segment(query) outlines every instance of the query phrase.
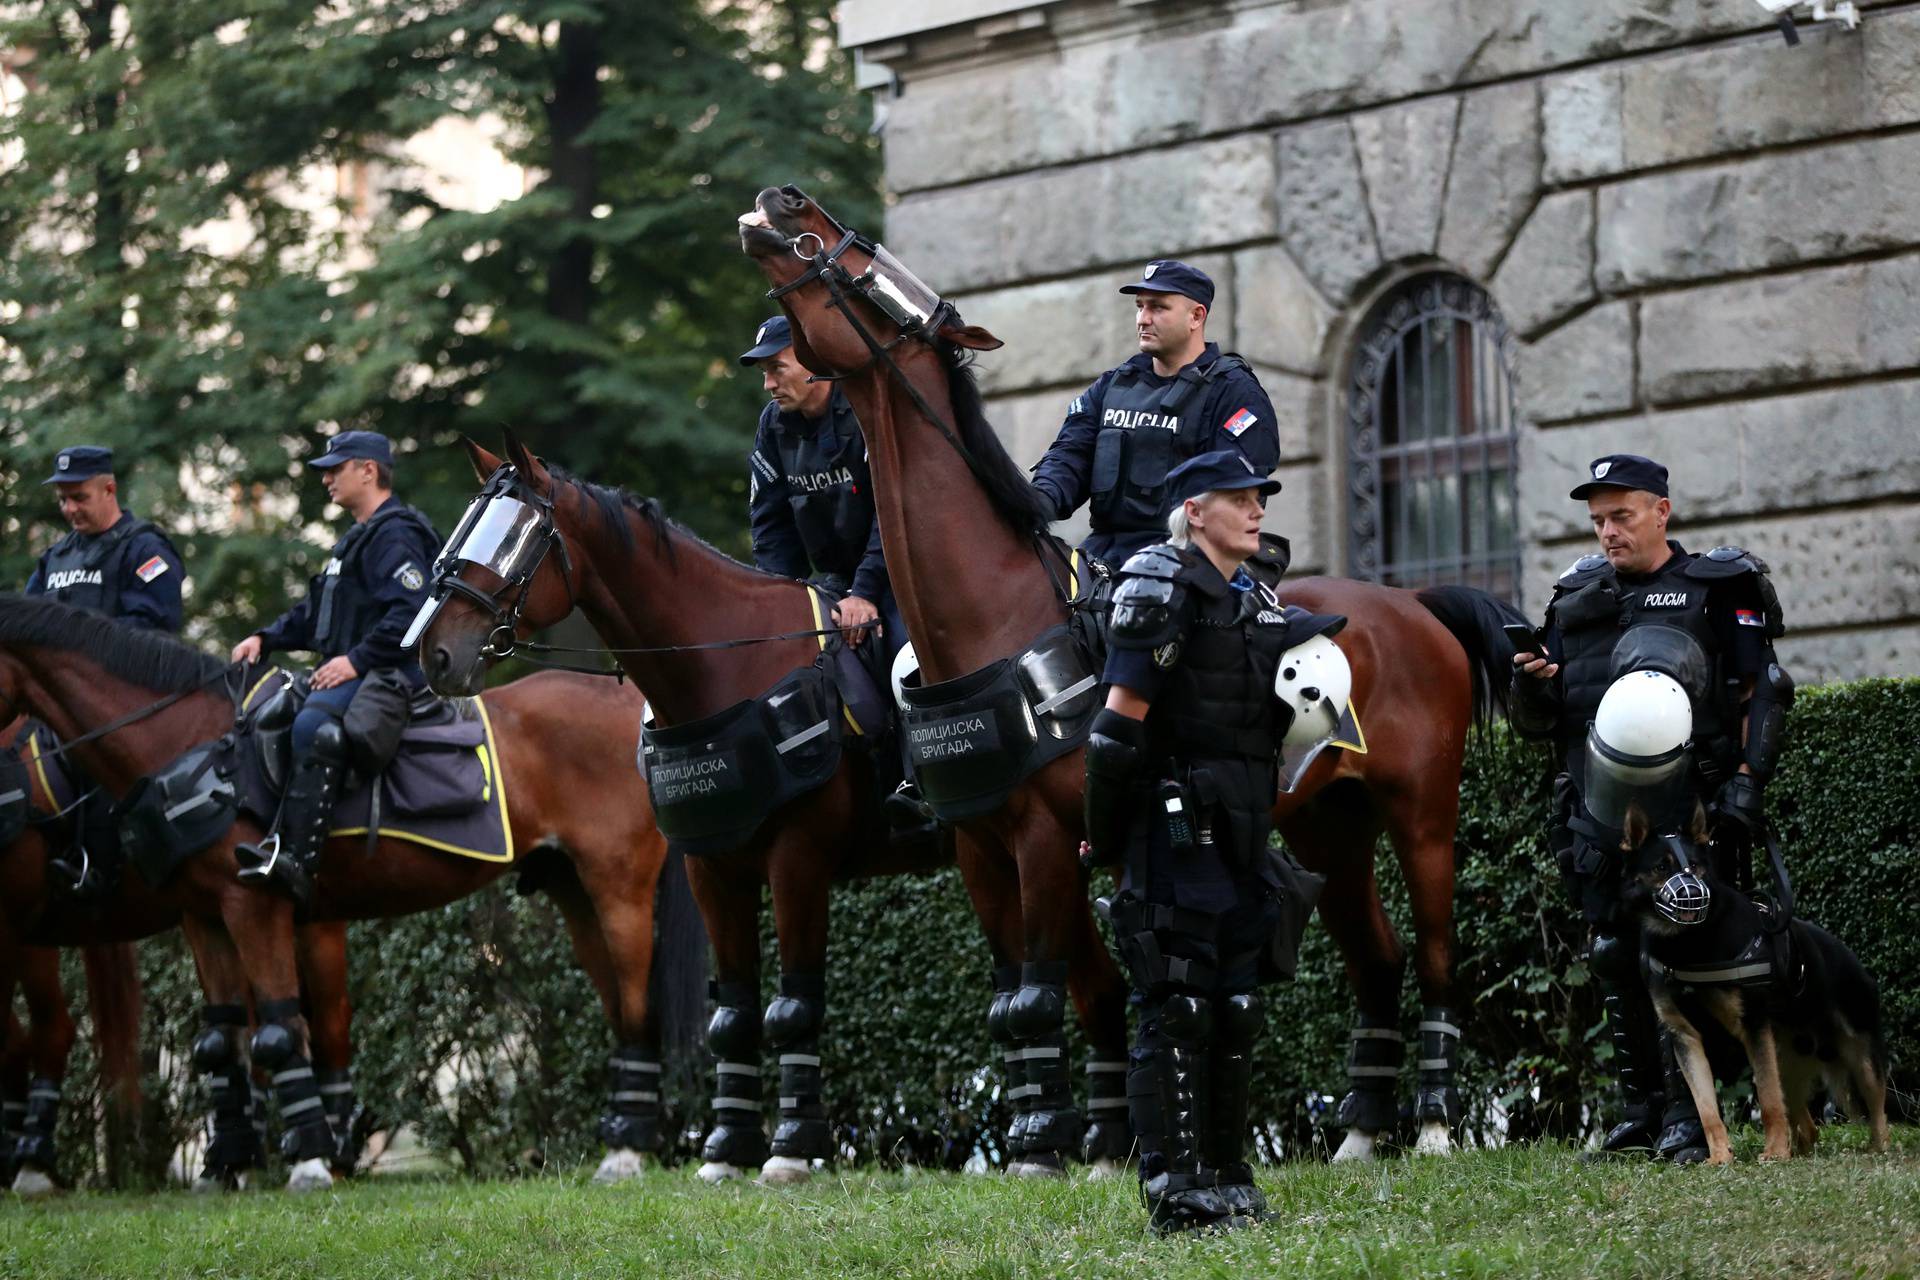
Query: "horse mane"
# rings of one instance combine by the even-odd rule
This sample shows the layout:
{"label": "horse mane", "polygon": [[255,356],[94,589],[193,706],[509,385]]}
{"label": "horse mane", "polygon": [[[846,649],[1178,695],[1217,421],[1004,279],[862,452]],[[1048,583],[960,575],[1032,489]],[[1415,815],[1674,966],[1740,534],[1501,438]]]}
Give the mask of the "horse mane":
{"label": "horse mane", "polygon": [[101,615],[46,598],[0,593],[0,646],[32,646],[66,651],[97,665],[110,677],[160,693],[188,692],[216,680],[230,665],[165,633],[105,623]]}
{"label": "horse mane", "polygon": [[1027,473],[1011,458],[987,417],[973,366],[973,353],[941,338],[933,343],[947,373],[957,435],[974,462],[970,469],[982,486],[993,508],[1018,534],[1044,537],[1054,516],[1050,500],[1031,483]]}
{"label": "horse mane", "polygon": [[656,498],[639,496],[621,487],[592,482],[556,466],[549,466],[548,472],[555,482],[571,486],[588,504],[603,528],[614,536],[625,550],[637,550],[632,514],[652,533],[655,547],[671,565],[675,563],[678,545],[684,543],[748,572],[787,581],[784,577],[741,562],[706,541],[685,526],[667,516],[661,503]]}

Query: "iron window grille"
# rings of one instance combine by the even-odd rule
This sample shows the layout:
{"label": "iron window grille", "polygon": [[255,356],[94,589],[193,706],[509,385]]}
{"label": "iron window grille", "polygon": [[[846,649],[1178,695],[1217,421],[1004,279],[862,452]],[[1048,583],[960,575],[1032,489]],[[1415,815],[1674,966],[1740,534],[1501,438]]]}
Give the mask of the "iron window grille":
{"label": "iron window grille", "polygon": [[1514,339],[1487,292],[1457,276],[1434,274],[1411,279],[1381,301],[1364,323],[1353,363],[1347,408],[1347,471],[1349,494],[1349,574],[1362,580],[1409,587],[1456,583],[1480,587],[1504,599],[1517,599],[1520,568],[1516,523],[1517,416],[1512,372]]}

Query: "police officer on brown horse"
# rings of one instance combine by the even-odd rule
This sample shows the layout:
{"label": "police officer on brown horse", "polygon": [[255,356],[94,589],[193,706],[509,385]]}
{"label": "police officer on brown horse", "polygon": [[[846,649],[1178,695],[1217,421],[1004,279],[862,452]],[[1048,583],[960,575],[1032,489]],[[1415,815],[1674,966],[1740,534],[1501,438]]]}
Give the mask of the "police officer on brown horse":
{"label": "police officer on brown horse", "polygon": [[1517,654],[1510,717],[1524,735],[1553,739],[1563,761],[1550,840],[1566,882],[1593,931],[1590,966],[1601,987],[1626,1115],[1602,1143],[1605,1152],[1645,1152],[1683,1164],[1706,1158],[1707,1150],[1691,1095],[1660,1035],[1639,967],[1639,930],[1621,907],[1621,834],[1594,816],[1611,808],[1594,802],[1596,789],[1612,784],[1613,757],[1605,743],[1590,744],[1590,724],[1618,676],[1651,669],[1672,677],[1687,693],[1693,713],[1691,788],[1714,819],[1714,848],[1733,878],[1745,878],[1748,854],[1763,822],[1762,792],[1778,760],[1794,685],[1775,659],[1771,641],[1783,632],[1782,614],[1763,562],[1738,547],[1720,547],[1696,556],[1666,537],[1671,508],[1666,467],[1642,456],[1618,454],[1596,459],[1570,497],[1585,501],[1602,551],[1577,560],[1557,582],[1547,613],[1544,651]]}
{"label": "police officer on brown horse", "polygon": [[1263,962],[1293,881],[1268,845],[1279,750],[1292,724],[1287,706],[1274,696],[1284,659],[1300,645],[1337,632],[1346,620],[1283,608],[1243,564],[1258,548],[1265,498],[1280,488],[1236,451],[1212,451],[1177,467],[1169,477],[1171,540],[1139,551],[1122,568],[1115,594],[1106,706],[1093,722],[1087,753],[1085,803],[1088,861],[1125,864],[1122,889],[1108,908],[1120,957],[1130,975],[1141,1020],[1126,1079],[1130,1117],[1140,1148],[1140,1176],[1154,1226],[1162,1232],[1238,1225],[1267,1216],[1246,1160],[1251,1049],[1265,1018],[1257,987],[1277,974]]}

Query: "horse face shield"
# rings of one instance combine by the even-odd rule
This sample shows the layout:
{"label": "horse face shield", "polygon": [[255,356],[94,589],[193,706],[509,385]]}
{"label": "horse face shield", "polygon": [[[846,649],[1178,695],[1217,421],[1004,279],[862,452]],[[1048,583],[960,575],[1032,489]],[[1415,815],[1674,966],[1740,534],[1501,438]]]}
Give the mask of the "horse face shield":
{"label": "horse face shield", "polygon": [[927,330],[943,305],[939,295],[922,281],[882,245],[875,245],[868,271],[858,282],[868,299],[891,320],[905,330],[916,332]]}
{"label": "horse face shield", "polygon": [[487,569],[509,586],[524,583],[538,566],[547,542],[547,525],[540,510],[502,490],[476,497],[435,562],[432,589],[402,640],[402,648],[414,649],[449,596],[449,585],[465,564]]}

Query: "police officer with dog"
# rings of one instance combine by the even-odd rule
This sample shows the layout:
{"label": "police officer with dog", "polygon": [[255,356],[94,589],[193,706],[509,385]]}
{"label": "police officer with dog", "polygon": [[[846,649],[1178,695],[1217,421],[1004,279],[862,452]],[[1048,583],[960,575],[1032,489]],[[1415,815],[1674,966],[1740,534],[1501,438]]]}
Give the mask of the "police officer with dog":
{"label": "police officer with dog", "polygon": [[1091,532],[1082,545],[1088,555],[1116,567],[1140,549],[1163,539],[1172,502],[1168,474],[1180,464],[1210,451],[1227,450],[1245,458],[1262,477],[1271,473],[1280,458],[1275,410],[1247,362],[1206,339],[1206,327],[1215,298],[1215,284],[1203,271],[1177,260],[1159,259],[1146,264],[1140,279],[1119,289],[1135,298],[1138,354],[1104,374],[1072,402],[1058,436],[1033,470],[1033,483],[1052,503],[1055,519],[1065,519],[1084,503],[1089,505]]}
{"label": "police officer with dog", "polygon": [[1086,759],[1086,862],[1123,865],[1122,889],[1106,908],[1141,1018],[1125,1088],[1152,1225],[1161,1232],[1242,1226],[1269,1216],[1246,1159],[1250,1053],[1265,1018],[1258,986],[1292,967],[1266,963],[1289,896],[1298,893],[1298,869],[1268,845],[1278,752],[1292,727],[1292,709],[1276,697],[1276,673],[1293,647],[1340,630],[1346,620],[1279,606],[1270,586],[1251,577],[1244,562],[1258,550],[1265,499],[1281,487],[1237,450],[1215,450],[1183,463],[1167,477],[1172,507],[1160,543],[1134,553],[1119,572],[1105,673],[1110,696],[1092,726]]}
{"label": "police officer with dog", "polygon": [[401,648],[401,641],[424,600],[440,539],[425,515],[393,496],[393,455],[388,437],[372,431],[346,431],[334,436],[327,451],[307,464],[320,471],[330,499],[353,516],[354,525],[337,541],[321,573],[314,577],[305,599],[232,649],[233,661],[256,662],[276,651],[307,650],[325,657],[309,679],[310,694],[291,725],[293,763],[275,834],[261,845],[238,845],[242,881],[274,885],[304,904],[310,898],[312,877],[348,765],[348,741],[341,723],[356,695],[375,673],[388,673],[410,689],[426,684],[415,656]]}
{"label": "police officer with dog", "polygon": [[1555,584],[1544,635],[1516,656],[1510,716],[1519,732],[1553,741],[1563,762],[1550,841],[1565,881],[1592,929],[1590,966],[1601,987],[1626,1116],[1602,1142],[1607,1153],[1644,1152],[1682,1164],[1706,1158],[1707,1149],[1691,1096],[1659,1031],[1639,968],[1639,929],[1622,907],[1622,833],[1595,819],[1594,788],[1613,785],[1609,749],[1588,741],[1601,701],[1618,677],[1633,671],[1656,670],[1678,681],[1693,706],[1691,789],[1712,818],[1715,855],[1733,877],[1748,878],[1750,850],[1763,833],[1763,792],[1778,760],[1794,684],[1777,662],[1771,642],[1784,631],[1780,607],[1763,561],[1740,548],[1723,546],[1697,556],[1666,537],[1671,508],[1667,468],[1643,456],[1616,454],[1596,459],[1570,496],[1585,503],[1602,551],[1579,558]]}
{"label": "police officer with dog", "polygon": [[[125,626],[174,633],[181,627],[183,567],[179,554],[161,530],[121,506],[112,449],[82,444],[61,451],[45,484],[56,488],[60,512],[71,529],[41,557],[24,590],[27,596],[42,596],[103,615]],[[98,798],[82,801],[74,819],[78,834],[73,850],[48,861],[55,883],[81,901],[98,899],[114,887],[119,860],[119,839],[111,815],[111,806]]]}

